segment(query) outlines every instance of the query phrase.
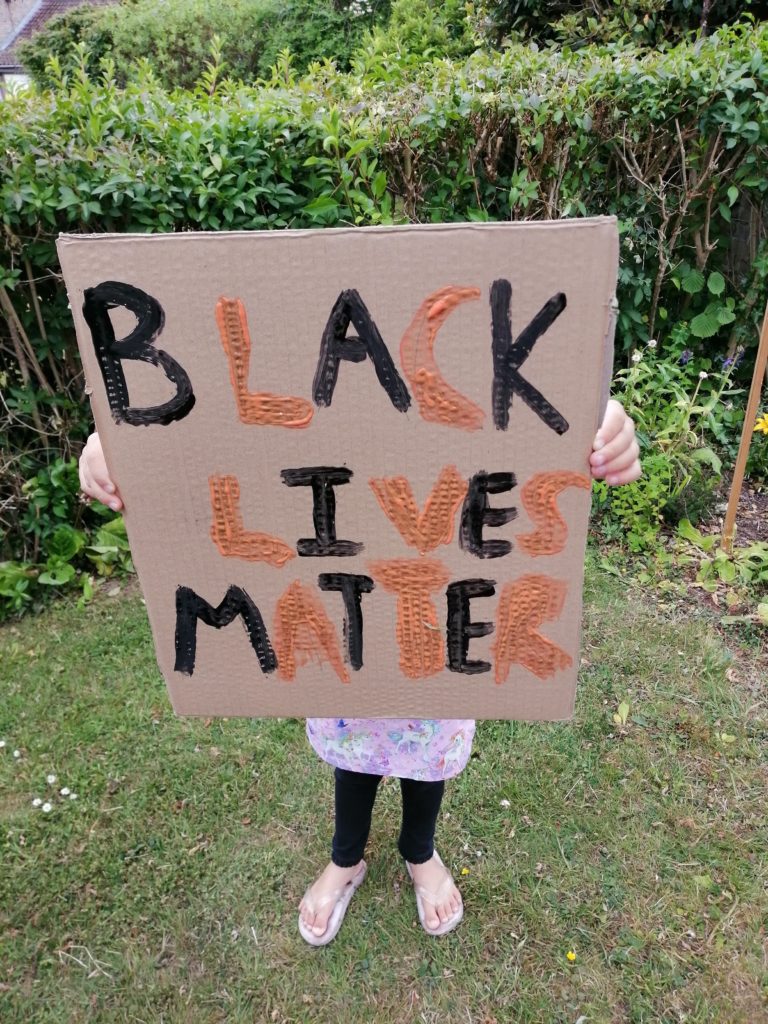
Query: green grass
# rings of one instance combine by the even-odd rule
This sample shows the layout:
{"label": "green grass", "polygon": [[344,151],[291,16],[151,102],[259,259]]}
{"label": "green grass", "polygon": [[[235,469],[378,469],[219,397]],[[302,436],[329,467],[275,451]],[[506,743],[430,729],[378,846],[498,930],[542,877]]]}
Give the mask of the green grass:
{"label": "green grass", "polygon": [[[335,943],[312,950],[297,935],[296,908],[304,888],[326,859],[332,828],[332,771],[312,754],[297,720],[178,720],[173,715],[155,665],[144,609],[137,595],[99,600],[82,612],[67,604],[0,630],[0,813],[0,1018],[3,1024],[277,1022],[604,1024],[619,1022],[751,1024],[768,1019],[766,943],[766,667],[758,650],[729,653],[707,618],[678,619],[592,568],[588,577],[585,662],[574,724],[480,723],[471,764],[447,788],[438,849],[460,879],[467,911],[458,932],[436,941],[418,928],[413,895],[395,849],[399,807],[397,785],[388,779],[380,791],[368,853],[370,872]],[[626,728],[615,726],[612,715],[624,698],[632,704]],[[49,815],[31,806],[34,797],[52,797]],[[62,785],[79,793],[76,802],[54,795]]]}

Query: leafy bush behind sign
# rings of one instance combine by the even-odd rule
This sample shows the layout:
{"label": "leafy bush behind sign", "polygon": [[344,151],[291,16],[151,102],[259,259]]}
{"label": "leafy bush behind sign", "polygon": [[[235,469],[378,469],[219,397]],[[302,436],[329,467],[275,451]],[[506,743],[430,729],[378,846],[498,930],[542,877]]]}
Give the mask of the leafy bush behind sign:
{"label": "leafy bush behind sign", "polygon": [[618,344],[626,353],[656,337],[660,355],[672,328],[687,323],[692,345],[723,355],[753,345],[767,258],[764,241],[747,254],[730,246],[732,221],[760,223],[768,153],[768,26],[724,28],[712,37],[661,53],[591,47],[563,53],[512,46],[502,54],[478,53],[461,65],[442,59],[417,67],[371,50],[345,75],[326,62],[299,79],[284,56],[269,81],[253,87],[227,81],[214,60],[194,90],[164,91],[146,68],[123,89],[108,64],[101,76],[61,75],[54,90],[9,97],[0,107],[2,249],[0,253],[0,385],[3,395],[2,558],[29,557],[20,511],[26,507],[21,485],[45,465],[68,456],[87,431],[88,420],[70,317],[53,245],[58,232],[221,230],[403,222],[542,218],[616,213],[623,236]]}

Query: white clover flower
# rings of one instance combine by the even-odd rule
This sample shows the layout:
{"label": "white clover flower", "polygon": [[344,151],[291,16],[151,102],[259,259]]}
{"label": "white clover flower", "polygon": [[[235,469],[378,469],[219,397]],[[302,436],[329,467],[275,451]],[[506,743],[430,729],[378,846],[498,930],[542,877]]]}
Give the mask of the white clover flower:
{"label": "white clover flower", "polygon": [[3,738],[1,741],[0,739],[0,749],[4,748],[6,746],[6,742]]}
{"label": "white clover flower", "polygon": [[44,813],[48,813],[52,810],[52,806],[50,802],[47,802],[42,805],[42,810]]}
{"label": "white clover flower", "polygon": [[651,349],[655,349],[657,346],[657,340],[655,339],[650,339],[647,343],[647,347]]}
{"label": "white clover flower", "polygon": [[73,792],[69,794],[70,801],[71,800],[76,800],[78,797],[79,796],[75,793]]}
{"label": "white clover flower", "polygon": [[638,351],[636,351],[632,356],[632,362],[634,363],[638,363],[640,362],[642,358],[642,354]]}
{"label": "white clover flower", "polygon": [[505,798],[500,801],[500,806],[503,808],[508,808],[512,805],[511,804],[509,800]]}
{"label": "white clover flower", "polygon": [[708,378],[708,373],[704,371],[700,371],[699,375],[699,379],[703,380]]}
{"label": "white clover flower", "polygon": [[32,805],[35,807],[39,807],[42,803],[42,799],[38,797],[37,797],[32,800]]}
{"label": "white clover flower", "polygon": [[46,777],[46,782],[50,785],[54,785],[57,780],[57,776],[54,774],[48,774]]}
{"label": "white clover flower", "polygon": [[17,749],[16,748],[13,752],[13,757],[17,759],[21,758],[21,751]]}
{"label": "white clover flower", "polygon": [[70,795],[70,789],[67,787],[63,787],[60,791],[60,795],[65,796],[65,797],[69,795]]}

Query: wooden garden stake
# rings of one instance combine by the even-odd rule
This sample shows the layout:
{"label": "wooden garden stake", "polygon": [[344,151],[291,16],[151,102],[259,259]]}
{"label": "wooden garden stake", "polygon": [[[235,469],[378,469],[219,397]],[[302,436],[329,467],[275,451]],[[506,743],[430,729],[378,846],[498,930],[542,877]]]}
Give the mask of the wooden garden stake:
{"label": "wooden garden stake", "polygon": [[768,304],[763,319],[759,344],[745,416],[741,439],[729,496],[729,501],[723,528],[722,545],[727,554],[732,554],[737,507],[742,487],[745,468],[754,432],[754,426],[760,398],[765,371],[768,366]]}

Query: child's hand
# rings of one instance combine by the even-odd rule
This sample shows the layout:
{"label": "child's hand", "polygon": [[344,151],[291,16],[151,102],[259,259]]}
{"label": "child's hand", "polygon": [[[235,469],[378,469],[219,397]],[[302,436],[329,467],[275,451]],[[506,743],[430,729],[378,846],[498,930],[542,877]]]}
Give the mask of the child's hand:
{"label": "child's hand", "polygon": [[79,473],[81,488],[84,494],[101,502],[117,512],[122,508],[123,504],[115,486],[111,479],[107,468],[101,443],[98,434],[94,432],[89,437],[79,461]]}
{"label": "child's hand", "polygon": [[619,402],[612,399],[608,403],[604,418],[593,443],[593,452],[590,457],[592,477],[604,478],[608,485],[619,485],[631,483],[641,476],[642,471],[639,459],[639,446],[635,438],[634,424]]}

